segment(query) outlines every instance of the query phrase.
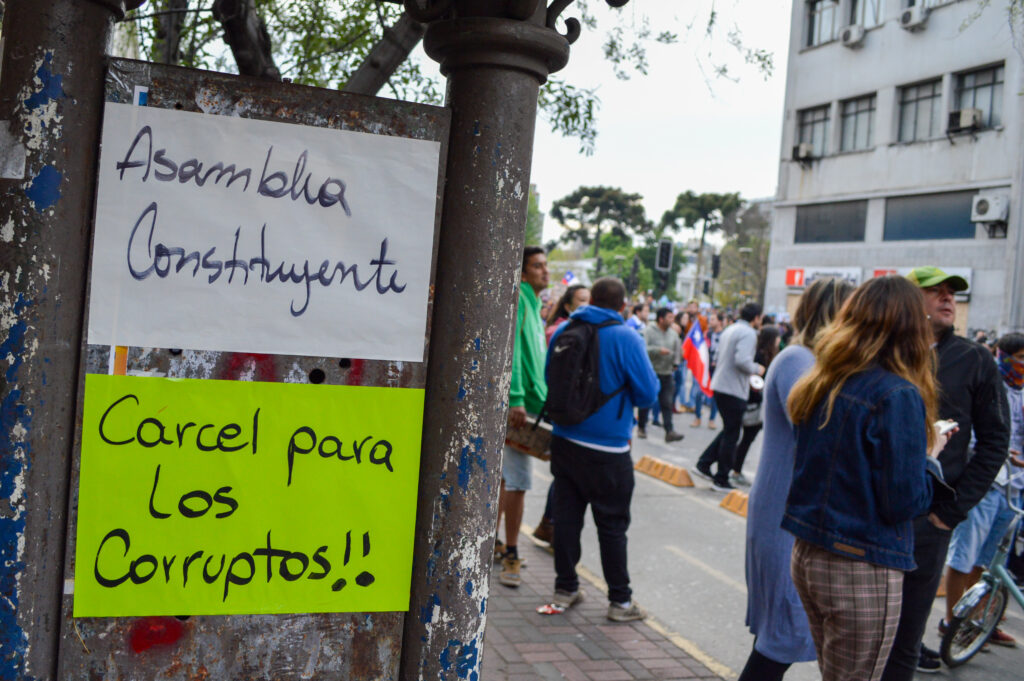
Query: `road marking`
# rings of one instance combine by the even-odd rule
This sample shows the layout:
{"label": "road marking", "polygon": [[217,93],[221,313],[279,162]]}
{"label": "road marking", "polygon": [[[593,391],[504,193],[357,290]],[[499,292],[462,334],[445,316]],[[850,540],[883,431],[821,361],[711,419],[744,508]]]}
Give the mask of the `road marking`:
{"label": "road marking", "polygon": [[710,576],[728,586],[745,594],[746,592],[746,586],[717,569],[713,567],[673,545],[665,545],[664,548],[670,552],[676,555],[703,571]]}
{"label": "road marking", "polygon": [[551,475],[540,470],[533,470],[533,474],[535,475],[543,481],[549,483],[554,479]]}

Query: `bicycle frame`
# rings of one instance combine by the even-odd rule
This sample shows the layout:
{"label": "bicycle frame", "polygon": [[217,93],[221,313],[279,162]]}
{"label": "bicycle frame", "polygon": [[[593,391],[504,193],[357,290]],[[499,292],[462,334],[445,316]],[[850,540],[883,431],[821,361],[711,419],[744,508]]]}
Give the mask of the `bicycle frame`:
{"label": "bicycle frame", "polygon": [[1016,513],[1016,517],[1010,524],[1001,540],[998,548],[989,565],[983,574],[981,580],[965,592],[952,610],[955,617],[965,616],[978,605],[985,596],[1001,586],[1006,588],[1009,593],[1022,609],[1024,609],[1024,596],[1005,566],[1015,534],[1016,529],[1020,525],[1024,510],[1013,504],[1011,486],[1007,484],[1006,493],[1008,505]]}

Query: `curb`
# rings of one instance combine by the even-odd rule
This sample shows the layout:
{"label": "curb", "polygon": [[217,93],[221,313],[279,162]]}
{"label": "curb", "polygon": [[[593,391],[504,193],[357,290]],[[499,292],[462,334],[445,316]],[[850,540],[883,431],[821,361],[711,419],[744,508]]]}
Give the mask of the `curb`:
{"label": "curb", "polygon": [[739,490],[732,490],[725,496],[719,505],[721,507],[745,518],[747,517],[747,510],[749,495]]}
{"label": "curb", "polygon": [[694,487],[693,481],[686,469],[660,460],[651,456],[643,455],[633,467],[638,471],[677,487]]}

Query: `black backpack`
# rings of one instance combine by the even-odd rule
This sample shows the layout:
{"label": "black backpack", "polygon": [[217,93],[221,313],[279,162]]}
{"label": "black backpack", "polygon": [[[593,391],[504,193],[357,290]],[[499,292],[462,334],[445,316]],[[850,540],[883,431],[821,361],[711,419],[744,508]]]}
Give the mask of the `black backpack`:
{"label": "black backpack", "polygon": [[547,368],[547,397],[540,416],[545,417],[556,425],[569,426],[581,423],[597,411],[612,398],[625,390],[625,384],[611,394],[601,392],[599,366],[600,362],[599,329],[621,323],[615,319],[596,324],[573,319],[554,341]]}

